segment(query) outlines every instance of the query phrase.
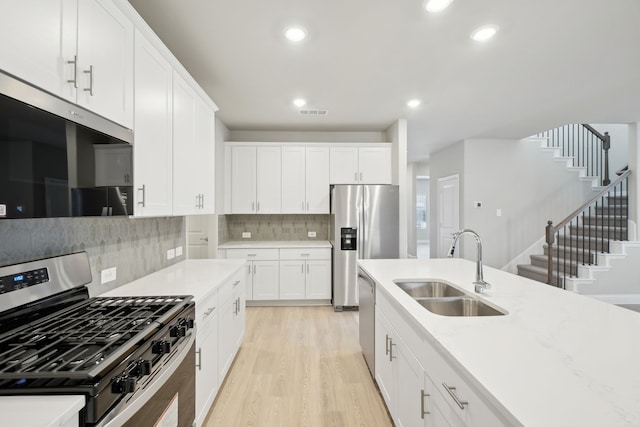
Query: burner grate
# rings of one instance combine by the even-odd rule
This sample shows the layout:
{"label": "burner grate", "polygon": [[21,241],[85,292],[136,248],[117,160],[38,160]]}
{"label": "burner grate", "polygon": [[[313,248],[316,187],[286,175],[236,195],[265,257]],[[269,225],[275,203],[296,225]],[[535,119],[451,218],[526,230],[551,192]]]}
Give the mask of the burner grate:
{"label": "burner grate", "polygon": [[128,354],[177,313],[187,297],[99,297],[91,298],[6,334],[0,337],[0,378],[33,378],[51,375],[61,374],[69,378],[75,375],[86,376],[99,365],[117,361],[120,356]]}

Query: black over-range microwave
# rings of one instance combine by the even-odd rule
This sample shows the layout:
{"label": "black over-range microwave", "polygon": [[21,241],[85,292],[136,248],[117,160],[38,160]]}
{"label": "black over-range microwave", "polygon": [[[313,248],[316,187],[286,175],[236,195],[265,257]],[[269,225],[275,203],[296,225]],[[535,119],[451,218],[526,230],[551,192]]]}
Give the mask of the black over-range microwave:
{"label": "black over-range microwave", "polygon": [[132,215],[134,203],[133,178],[133,155],[132,151],[133,133],[128,129],[62,99],[40,90],[0,71],[0,219],[85,216]]}

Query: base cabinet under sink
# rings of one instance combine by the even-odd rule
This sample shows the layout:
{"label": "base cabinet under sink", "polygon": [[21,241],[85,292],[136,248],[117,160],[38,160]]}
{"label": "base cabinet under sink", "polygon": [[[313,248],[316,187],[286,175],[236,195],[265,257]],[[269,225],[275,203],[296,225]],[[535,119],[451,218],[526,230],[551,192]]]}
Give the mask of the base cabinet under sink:
{"label": "base cabinet under sink", "polygon": [[401,308],[396,306],[387,295],[376,286],[375,335],[375,378],[396,427],[498,427],[507,425],[482,397],[481,391],[475,389],[465,377],[466,374],[453,367],[430,341],[426,331],[420,334],[420,327],[416,324],[410,324]]}

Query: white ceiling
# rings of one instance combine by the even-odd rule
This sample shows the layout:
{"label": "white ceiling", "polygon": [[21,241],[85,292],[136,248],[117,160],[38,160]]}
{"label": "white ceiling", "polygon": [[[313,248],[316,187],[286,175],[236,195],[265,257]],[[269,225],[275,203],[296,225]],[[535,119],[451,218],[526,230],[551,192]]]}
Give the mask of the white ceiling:
{"label": "white ceiling", "polygon": [[[522,137],[565,123],[626,123],[640,121],[640,0],[456,0],[443,14],[428,14],[419,0],[129,0],[220,108],[218,116],[231,130],[383,131],[398,119],[408,119],[409,160],[425,160],[432,151],[462,139],[489,137]],[[483,45],[468,38],[472,30],[487,23],[501,27],[496,37]],[[297,46],[283,38],[284,27],[296,23],[306,28],[309,37]],[[328,109],[328,116],[301,117],[291,101],[298,96],[308,100],[307,108]],[[405,105],[411,97],[423,100],[420,107],[413,111]]]}

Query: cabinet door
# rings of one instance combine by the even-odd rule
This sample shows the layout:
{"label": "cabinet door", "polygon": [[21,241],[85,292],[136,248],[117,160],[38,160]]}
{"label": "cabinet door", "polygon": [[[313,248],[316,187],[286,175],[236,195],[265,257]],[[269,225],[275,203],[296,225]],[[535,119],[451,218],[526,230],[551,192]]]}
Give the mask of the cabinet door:
{"label": "cabinet door", "polygon": [[3,13],[0,14],[0,37],[3,41],[0,45],[0,69],[16,76],[36,86],[73,102],[76,102],[76,91],[73,81],[75,68],[73,63],[76,53],[77,19],[77,0],[3,0],[2,5]]}
{"label": "cabinet door", "polygon": [[305,293],[306,299],[331,299],[331,262],[328,260],[308,260],[306,263],[306,291]]}
{"label": "cabinet door", "polygon": [[148,216],[171,215],[173,199],[172,194],[173,183],[172,104],[172,67],[164,58],[138,31],[136,38],[135,96],[136,98],[135,109],[134,174],[134,183],[136,188],[135,209],[135,216]]}
{"label": "cabinet door", "polygon": [[279,299],[279,261],[253,261],[253,300],[275,300]]}
{"label": "cabinet door", "polygon": [[198,175],[202,170],[204,163],[203,159],[207,154],[198,152],[198,143],[196,139],[196,108],[197,96],[194,91],[183,78],[174,71],[173,76],[173,185],[173,215],[187,215],[198,214],[200,203],[198,188],[200,180]]}
{"label": "cabinet door", "polygon": [[353,184],[358,183],[358,148],[354,147],[330,147],[330,184]]}
{"label": "cabinet door", "polygon": [[281,147],[257,147],[256,192],[257,192],[256,201],[256,212],[261,214],[272,213],[280,213],[281,209]]}
{"label": "cabinet door", "polygon": [[307,207],[305,197],[305,147],[288,147],[284,146],[282,150],[282,213],[304,213]]}
{"label": "cabinet door", "polygon": [[424,413],[429,411],[425,409],[426,400],[429,396],[423,394],[430,394],[424,387],[425,371],[406,346],[403,341],[398,340],[398,344],[394,349],[397,354],[396,364],[397,402],[397,415],[395,423],[397,427],[425,427],[429,414]]}
{"label": "cabinet door", "polygon": [[394,335],[390,326],[381,311],[376,308],[375,315],[375,378],[392,418],[395,420],[396,410],[395,406],[397,402],[395,389],[393,355],[390,351],[390,349]]}
{"label": "cabinet door", "polygon": [[235,350],[234,348],[236,340],[235,324],[237,312],[237,302],[232,298],[221,304],[221,310],[219,314],[219,330],[218,353],[218,374],[219,382],[222,383],[230,367],[235,355]]}
{"label": "cabinet door", "polygon": [[329,173],[330,169],[329,156],[329,147],[306,147],[306,170],[305,180],[306,208],[306,213],[316,213],[320,214],[329,213]]}
{"label": "cabinet door", "polygon": [[196,339],[197,343],[196,362],[196,425],[201,426],[206,417],[209,409],[216,395],[219,386],[218,371],[218,321],[217,314],[211,313],[211,318],[207,319],[206,326],[206,330],[199,331]]}
{"label": "cabinet door", "polygon": [[196,106],[196,129],[195,133],[196,141],[196,157],[200,158],[200,164],[198,172],[198,193],[201,194],[199,214],[211,214],[215,213],[215,112],[198,96]]}
{"label": "cabinet door", "polygon": [[80,1],[78,8],[78,76],[79,86],[77,94],[77,103],[128,128],[133,128],[134,27],[132,22],[109,0],[95,0],[93,1]]}
{"label": "cabinet door", "polygon": [[283,300],[290,299],[305,299],[305,284],[306,268],[304,261],[286,260],[279,262],[280,276],[279,299]]}
{"label": "cabinet door", "polygon": [[362,184],[391,184],[391,149],[387,147],[360,147],[358,152],[359,182]]}
{"label": "cabinet door", "polygon": [[232,163],[231,168],[231,203],[232,213],[256,213],[256,148],[247,146],[232,146],[231,159]]}

